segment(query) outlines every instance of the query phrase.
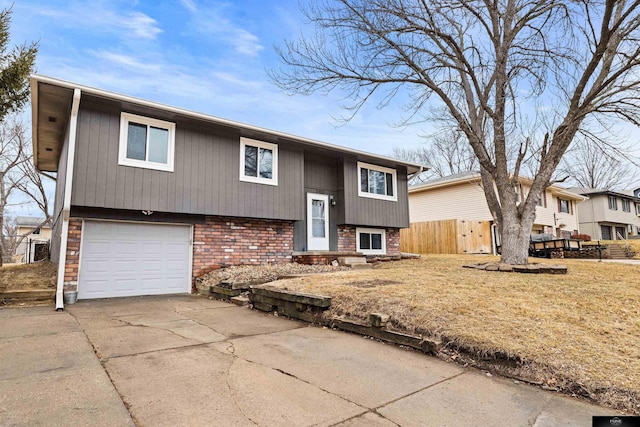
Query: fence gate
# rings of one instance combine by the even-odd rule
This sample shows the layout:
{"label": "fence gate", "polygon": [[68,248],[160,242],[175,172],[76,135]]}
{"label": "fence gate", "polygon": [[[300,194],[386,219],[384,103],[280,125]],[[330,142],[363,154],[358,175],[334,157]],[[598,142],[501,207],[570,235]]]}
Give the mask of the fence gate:
{"label": "fence gate", "polygon": [[454,219],[450,220],[419,222],[410,224],[410,229],[401,229],[401,251],[412,253],[471,254],[476,253],[492,253],[491,234],[491,222],[487,221]]}

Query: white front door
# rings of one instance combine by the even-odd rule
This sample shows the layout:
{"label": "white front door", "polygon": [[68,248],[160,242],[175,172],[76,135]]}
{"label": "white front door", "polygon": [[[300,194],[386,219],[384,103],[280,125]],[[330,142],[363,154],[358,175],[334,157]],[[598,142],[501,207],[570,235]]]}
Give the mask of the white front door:
{"label": "white front door", "polygon": [[322,250],[329,251],[329,195],[307,193],[307,251]]}

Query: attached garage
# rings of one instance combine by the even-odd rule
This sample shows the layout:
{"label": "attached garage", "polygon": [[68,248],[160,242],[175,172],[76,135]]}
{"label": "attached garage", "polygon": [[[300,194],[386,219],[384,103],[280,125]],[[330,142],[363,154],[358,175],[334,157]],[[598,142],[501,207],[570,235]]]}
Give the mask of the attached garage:
{"label": "attached garage", "polygon": [[182,293],[188,293],[191,289],[191,227],[187,225],[177,225],[100,221],[92,221],[86,220],[82,228],[82,237],[78,286],[78,298],[82,299]]}

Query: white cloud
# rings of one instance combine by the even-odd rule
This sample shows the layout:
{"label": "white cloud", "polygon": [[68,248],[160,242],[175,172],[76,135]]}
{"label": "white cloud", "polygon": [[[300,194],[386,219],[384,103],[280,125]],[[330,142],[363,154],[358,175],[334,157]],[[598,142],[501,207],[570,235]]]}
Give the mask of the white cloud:
{"label": "white cloud", "polygon": [[213,40],[221,41],[229,45],[238,53],[249,56],[256,56],[264,47],[257,36],[225,16],[229,13],[229,7],[222,5],[200,10],[192,15],[192,22],[190,27],[202,37],[210,37],[212,42]]}
{"label": "white cloud", "polygon": [[[96,33],[110,33],[124,39],[132,38],[139,39],[154,40],[162,31],[155,19],[142,12],[124,12],[104,6],[102,2],[84,2],[79,4],[72,4],[65,8],[50,8],[42,7],[34,8],[33,13],[54,20],[56,24],[68,28],[73,28]],[[113,6],[108,1],[106,5]]]}
{"label": "white cloud", "polygon": [[136,58],[137,57],[112,52],[101,50],[93,52],[95,56],[110,62],[115,65],[122,67],[129,70],[134,70],[146,73],[160,73],[163,71],[161,66],[158,64],[141,61]]}
{"label": "white cloud", "polygon": [[193,0],[181,0],[182,5],[189,11],[193,13],[197,11],[197,8]]}

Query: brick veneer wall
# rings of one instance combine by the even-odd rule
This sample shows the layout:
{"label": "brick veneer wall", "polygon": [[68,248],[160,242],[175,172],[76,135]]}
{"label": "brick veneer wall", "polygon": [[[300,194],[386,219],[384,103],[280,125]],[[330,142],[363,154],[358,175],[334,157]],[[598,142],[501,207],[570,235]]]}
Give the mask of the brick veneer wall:
{"label": "brick veneer wall", "polygon": [[[356,227],[349,225],[340,225],[338,228],[338,251],[357,251],[356,238]],[[400,230],[396,228],[385,228],[386,244],[386,251],[387,255],[400,255]]]}
{"label": "brick veneer wall", "polygon": [[400,230],[396,228],[387,228],[386,231],[386,249],[387,255],[399,255],[401,251],[400,250]]}
{"label": "brick veneer wall", "polygon": [[78,279],[78,272],[80,253],[80,248],[82,229],[82,220],[77,218],[70,218],[69,223],[65,266],[63,288],[64,291],[77,291]]}
{"label": "brick veneer wall", "polygon": [[337,225],[338,233],[338,251],[343,252],[356,251],[356,227],[349,225]]}
{"label": "brick veneer wall", "polygon": [[193,269],[194,278],[206,273],[219,266],[242,265],[248,264],[252,265],[291,262],[293,246],[293,221],[263,220],[222,217],[206,217],[204,224],[194,224]]}

